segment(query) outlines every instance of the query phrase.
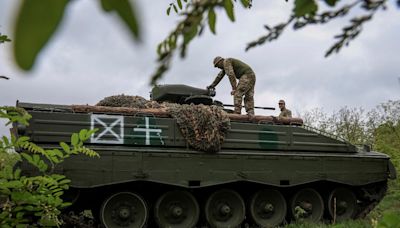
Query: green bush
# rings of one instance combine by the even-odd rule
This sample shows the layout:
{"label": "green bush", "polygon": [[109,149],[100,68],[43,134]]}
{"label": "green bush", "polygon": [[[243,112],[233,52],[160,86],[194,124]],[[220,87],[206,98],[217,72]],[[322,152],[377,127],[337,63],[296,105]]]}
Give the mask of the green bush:
{"label": "green bush", "polygon": [[[13,134],[10,138],[3,136],[0,141],[0,227],[21,227],[58,226],[62,223],[59,217],[62,209],[70,204],[61,198],[65,190],[69,188],[70,180],[63,175],[54,173],[55,167],[71,155],[82,154],[92,157],[99,156],[96,152],[83,146],[83,142],[90,138],[90,137],[96,130],[85,130],[72,134],[70,144],[60,142],[60,149],[45,149],[31,142],[29,137],[24,136],[16,138]],[[13,123],[18,123],[26,125],[31,117],[25,110],[13,107],[0,107],[0,118],[7,118],[9,121],[6,125]],[[17,166],[18,162],[29,163],[38,174],[35,176],[26,176],[22,174],[22,170]]]}

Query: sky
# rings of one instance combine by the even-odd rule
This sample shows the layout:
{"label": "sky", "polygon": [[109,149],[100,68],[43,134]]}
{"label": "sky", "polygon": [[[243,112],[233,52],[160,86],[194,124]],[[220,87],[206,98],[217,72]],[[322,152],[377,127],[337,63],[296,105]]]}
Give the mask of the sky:
{"label": "sky", "polygon": [[[346,48],[337,54],[324,59],[325,51],[333,44],[335,35],[339,34],[343,26],[347,24],[349,16],[324,26],[314,26],[297,31],[287,30],[278,40],[245,52],[246,44],[265,34],[264,24],[273,25],[285,21],[292,9],[293,3],[279,0],[273,1],[254,1],[251,10],[244,10],[239,4],[235,6],[236,22],[230,22],[223,10],[217,11],[217,35],[213,35],[208,29],[200,36],[191,42],[185,59],[174,58],[172,67],[158,84],[183,84],[203,88],[212,83],[219,70],[213,67],[212,60],[217,56],[237,58],[249,64],[256,73],[255,105],[275,107],[276,111],[255,110],[258,115],[278,115],[278,99],[285,99],[288,108],[296,115],[315,108],[320,108],[329,113],[344,107],[361,107],[368,110],[383,102],[399,99],[400,91],[400,9],[395,6],[395,1],[389,1],[387,10],[378,12],[373,20],[365,25],[362,34]],[[17,100],[24,102],[58,104],[88,104],[93,105],[105,97],[118,94],[137,95],[149,99],[150,85],[150,76],[156,68],[156,47],[174,28],[180,17],[174,14],[166,16],[166,10],[170,1],[142,0],[136,1],[142,28],[142,42],[138,43],[133,41],[129,33],[116,15],[103,13],[97,0],[78,0],[70,3],[61,25],[54,36],[39,56],[33,70],[26,72],[19,69],[14,62],[11,43],[0,44],[0,75],[6,75],[11,80],[0,80],[0,105],[14,106]],[[0,33],[6,34],[13,40],[13,26],[20,1],[8,0],[0,0]],[[217,87],[216,99],[228,104],[233,104],[229,80],[225,77]],[[1,124],[0,135],[6,134],[7,129]]]}

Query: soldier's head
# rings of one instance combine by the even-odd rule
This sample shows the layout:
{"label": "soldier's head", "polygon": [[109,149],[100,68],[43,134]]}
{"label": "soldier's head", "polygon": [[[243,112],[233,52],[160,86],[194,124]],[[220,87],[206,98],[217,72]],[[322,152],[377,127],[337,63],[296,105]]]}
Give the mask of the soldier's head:
{"label": "soldier's head", "polygon": [[223,58],[219,56],[215,57],[213,62],[214,66],[215,67],[219,67],[217,68],[223,69],[223,64],[224,58]]}
{"label": "soldier's head", "polygon": [[285,108],[285,101],[283,100],[279,100],[278,104],[281,111]]}

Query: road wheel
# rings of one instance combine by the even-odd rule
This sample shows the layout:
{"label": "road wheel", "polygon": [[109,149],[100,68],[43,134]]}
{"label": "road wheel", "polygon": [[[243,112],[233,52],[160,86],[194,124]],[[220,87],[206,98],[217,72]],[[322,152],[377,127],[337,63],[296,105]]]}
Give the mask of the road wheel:
{"label": "road wheel", "polygon": [[209,224],[213,227],[224,228],[228,228],[239,227],[243,221],[245,216],[245,205],[241,196],[236,192],[232,190],[225,189],[214,192],[207,200],[206,204],[205,209],[206,218]]}
{"label": "road wheel", "polygon": [[155,207],[155,218],[158,225],[162,228],[188,228],[193,227],[197,224],[199,217],[200,212],[198,204],[196,200],[190,192],[184,191],[171,191],[162,195],[157,201]]}
{"label": "road wheel", "polygon": [[328,200],[328,209],[329,213],[334,220],[337,221],[341,221],[351,219],[353,219],[356,213],[357,209],[357,200],[353,192],[347,188],[340,187],[335,189],[330,193]]}
{"label": "road wheel", "polygon": [[279,225],[284,221],[286,214],[287,208],[285,199],[279,191],[270,189],[265,189],[267,190],[262,190],[258,192],[251,198],[250,207],[250,213],[251,217],[256,224],[260,227],[275,227]]}
{"label": "road wheel", "polygon": [[297,192],[293,197],[291,201],[290,208],[292,215],[295,220],[307,220],[311,222],[317,222],[321,220],[324,212],[324,204],[321,195],[315,190],[311,188],[305,188],[307,189],[302,189]]}
{"label": "road wheel", "polygon": [[102,205],[100,209],[100,218],[103,225],[107,228],[140,228],[144,227],[147,221],[148,215],[148,209],[146,204],[144,200],[139,195],[129,192],[119,192],[112,195],[105,200]]}

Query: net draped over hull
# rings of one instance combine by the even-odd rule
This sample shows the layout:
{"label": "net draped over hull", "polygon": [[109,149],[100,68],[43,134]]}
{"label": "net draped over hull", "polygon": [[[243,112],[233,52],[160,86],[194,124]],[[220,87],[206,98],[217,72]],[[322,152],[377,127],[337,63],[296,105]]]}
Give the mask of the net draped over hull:
{"label": "net draped over hull", "polygon": [[154,108],[157,109],[163,109],[176,120],[182,134],[190,146],[199,151],[212,152],[216,152],[220,150],[225,138],[226,134],[230,128],[230,120],[226,112],[220,107],[214,106],[178,104],[168,103],[165,102],[161,104],[155,101],[149,101],[140,96],[117,95],[105,98],[96,104],[96,106],[123,107],[142,109]]}

